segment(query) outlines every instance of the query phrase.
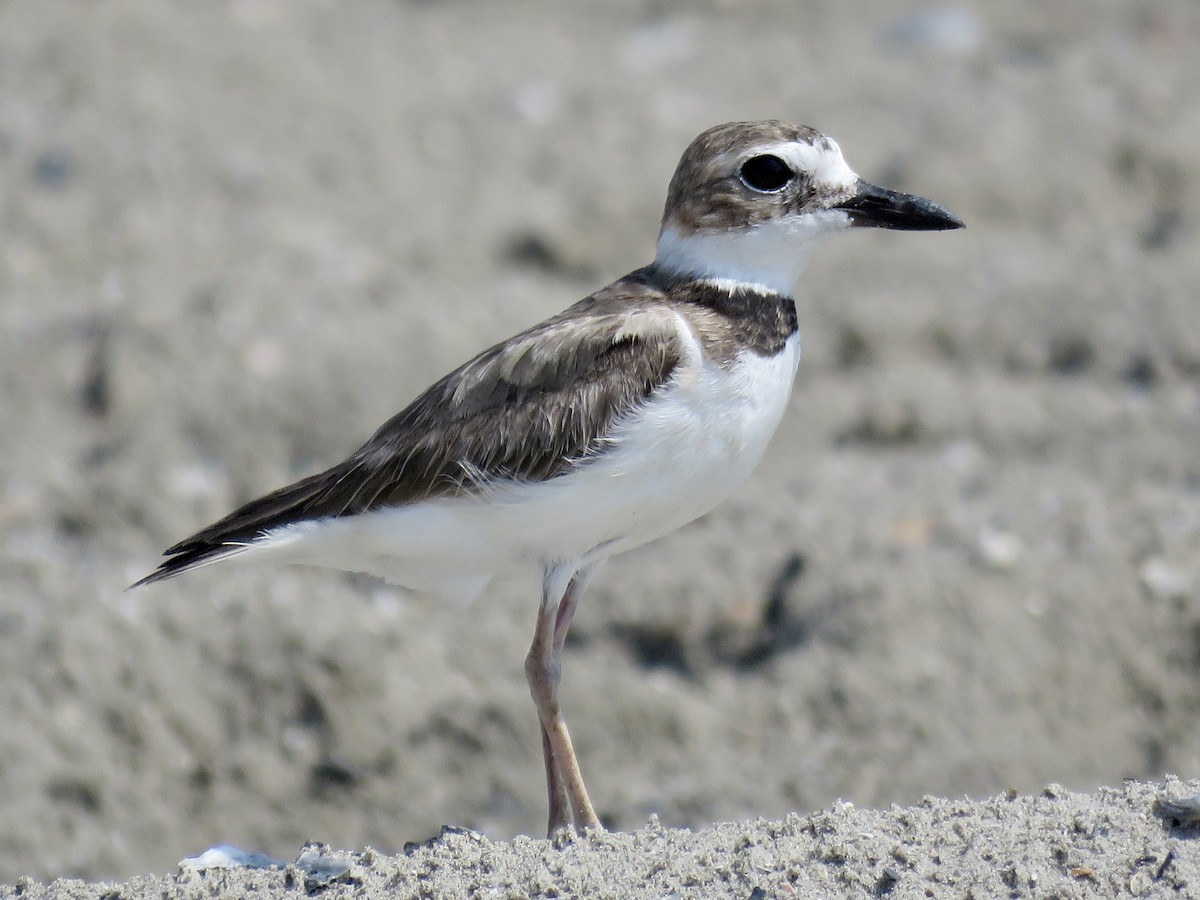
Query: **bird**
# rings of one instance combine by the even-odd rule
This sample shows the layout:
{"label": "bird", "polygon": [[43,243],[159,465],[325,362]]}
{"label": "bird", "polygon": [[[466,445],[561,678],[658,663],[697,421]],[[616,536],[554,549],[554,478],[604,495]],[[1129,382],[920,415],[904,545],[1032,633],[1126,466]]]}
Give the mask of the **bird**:
{"label": "bird", "polygon": [[796,297],[802,270],[814,246],[826,238],[858,227],[930,232],[964,227],[962,220],[931,200],[879,187],[854,173],[834,140],[809,127],[768,120],[724,123],[702,132],[686,149],[669,183],[654,260],[553,316],[483,351],[429,387],[342,462],[250,502],[165,551],[160,567],[130,587],[158,582],[201,567],[229,561],[279,561],[369,573],[418,592],[462,599],[478,597],[497,576],[533,571],[541,576],[540,599],[524,670],[539,722],[547,791],[547,834],[603,828],[586,788],[558,695],[565,637],[590,582],[608,558],[665,535],[710,511],[751,474],[785,413],[801,355]]}

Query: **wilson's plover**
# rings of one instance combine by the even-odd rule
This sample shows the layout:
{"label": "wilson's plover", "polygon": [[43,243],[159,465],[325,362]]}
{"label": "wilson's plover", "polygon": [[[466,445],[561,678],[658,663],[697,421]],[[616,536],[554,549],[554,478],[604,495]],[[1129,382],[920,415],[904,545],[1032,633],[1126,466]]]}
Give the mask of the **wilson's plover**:
{"label": "wilson's plover", "polygon": [[416,590],[460,597],[477,596],[497,574],[535,567],[542,575],[541,599],[525,668],[541,727],[549,803],[549,831],[601,827],[582,778],[557,696],[564,638],[586,587],[606,558],[660,537],[709,511],[747,477],[759,460],[785,409],[801,353],[794,294],[807,255],[821,239],[857,226],[926,231],[960,228],[963,222],[935,203],[863,182],[847,165],[836,142],[814,130],[777,121],[720,124],[697,137],[685,152],[669,185],[655,260],[537,325],[479,354],[429,388],[342,463],[253,501],[166,551],[167,560],[137,585],[150,584],[219,561],[277,560],[371,573]]}

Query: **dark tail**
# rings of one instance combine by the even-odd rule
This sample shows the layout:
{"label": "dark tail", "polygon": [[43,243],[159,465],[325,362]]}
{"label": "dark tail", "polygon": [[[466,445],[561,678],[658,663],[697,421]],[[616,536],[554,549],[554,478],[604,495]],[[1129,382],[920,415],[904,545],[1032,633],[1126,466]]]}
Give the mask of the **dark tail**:
{"label": "dark tail", "polygon": [[304,479],[246,504],[220,520],[165,551],[166,558],[155,571],[131,585],[131,589],[172,578],[187,571],[243,552],[274,529],[301,521],[341,514],[342,510],[329,503],[330,490],[344,475],[342,465]]}

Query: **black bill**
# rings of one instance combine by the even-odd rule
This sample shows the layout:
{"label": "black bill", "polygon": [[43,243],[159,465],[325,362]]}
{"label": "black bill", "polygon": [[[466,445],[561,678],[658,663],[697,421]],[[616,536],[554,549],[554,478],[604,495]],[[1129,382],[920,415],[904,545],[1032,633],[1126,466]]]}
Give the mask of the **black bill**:
{"label": "black bill", "polygon": [[960,219],[941,206],[924,198],[890,190],[859,180],[855,196],[835,207],[849,213],[853,226],[875,227],[899,230],[947,230],[960,228],[965,225]]}

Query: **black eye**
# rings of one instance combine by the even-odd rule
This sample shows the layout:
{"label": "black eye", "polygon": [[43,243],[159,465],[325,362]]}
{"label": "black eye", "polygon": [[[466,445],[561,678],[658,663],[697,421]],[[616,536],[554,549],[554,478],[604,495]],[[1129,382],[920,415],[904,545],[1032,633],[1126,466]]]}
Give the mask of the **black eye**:
{"label": "black eye", "polygon": [[750,159],[743,164],[740,170],[740,178],[749,188],[761,192],[775,192],[787,185],[795,176],[791,168],[776,155],[760,155]]}

